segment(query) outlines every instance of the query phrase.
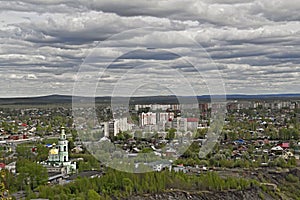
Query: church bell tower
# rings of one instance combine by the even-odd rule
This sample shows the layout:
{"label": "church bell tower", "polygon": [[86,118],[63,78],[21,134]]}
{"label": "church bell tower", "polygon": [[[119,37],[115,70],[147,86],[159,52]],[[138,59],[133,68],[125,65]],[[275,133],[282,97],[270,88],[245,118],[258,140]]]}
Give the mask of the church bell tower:
{"label": "church bell tower", "polygon": [[60,162],[67,162],[69,161],[68,154],[68,140],[67,140],[64,127],[63,128],[62,126],[61,131],[60,137],[58,142],[59,154],[59,158]]}

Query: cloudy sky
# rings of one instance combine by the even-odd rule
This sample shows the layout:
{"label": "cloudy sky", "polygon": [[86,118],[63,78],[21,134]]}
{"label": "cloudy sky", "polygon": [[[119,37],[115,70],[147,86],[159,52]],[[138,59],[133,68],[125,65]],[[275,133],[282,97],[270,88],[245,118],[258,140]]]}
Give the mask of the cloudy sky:
{"label": "cloudy sky", "polygon": [[292,93],[300,93],[300,0],[294,0],[146,0],[115,1],[101,0],[25,0],[21,1],[4,0],[0,2],[0,97],[35,96],[54,94],[100,95],[155,95],[171,93],[175,94],[194,95],[221,93],[235,94]]}

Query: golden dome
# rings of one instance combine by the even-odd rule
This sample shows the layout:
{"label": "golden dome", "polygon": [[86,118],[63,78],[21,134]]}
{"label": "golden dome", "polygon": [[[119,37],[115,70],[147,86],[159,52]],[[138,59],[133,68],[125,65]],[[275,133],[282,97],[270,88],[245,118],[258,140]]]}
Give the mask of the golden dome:
{"label": "golden dome", "polygon": [[57,155],[58,153],[58,149],[52,148],[54,149],[52,149],[48,152],[52,155]]}

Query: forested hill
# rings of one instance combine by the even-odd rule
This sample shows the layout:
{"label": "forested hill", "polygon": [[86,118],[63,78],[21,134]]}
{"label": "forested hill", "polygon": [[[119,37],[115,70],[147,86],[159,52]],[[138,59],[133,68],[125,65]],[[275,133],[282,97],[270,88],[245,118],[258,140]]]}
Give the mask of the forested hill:
{"label": "forested hill", "polygon": [[[89,99],[93,99],[98,103],[110,103],[112,98],[107,96],[94,98],[92,97],[74,97],[65,95],[49,95],[51,96],[27,97],[5,98],[0,98],[0,105],[23,104],[51,104],[68,103],[72,103],[72,100],[75,99],[83,102]],[[235,94],[233,95],[226,95],[226,100],[258,100],[262,99],[264,100],[285,99],[295,99],[300,100],[300,94],[276,94],[254,95],[245,95]],[[178,103],[178,97],[174,96],[147,96],[143,97],[130,97],[130,103],[135,104],[151,104],[155,103],[168,104],[173,104]],[[207,95],[197,96],[199,102],[206,102],[210,101],[211,96]],[[179,98],[184,99],[184,102],[192,102],[193,98],[188,96],[184,96]],[[213,98],[222,98],[225,96],[219,96],[217,95]],[[116,97],[121,100],[125,97]]]}

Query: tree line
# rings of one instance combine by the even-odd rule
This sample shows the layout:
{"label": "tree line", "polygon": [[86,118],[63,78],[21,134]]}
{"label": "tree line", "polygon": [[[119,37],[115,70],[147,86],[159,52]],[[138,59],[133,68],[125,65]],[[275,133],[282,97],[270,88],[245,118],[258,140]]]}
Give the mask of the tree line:
{"label": "tree line", "polygon": [[216,172],[209,172],[205,174],[201,174],[198,176],[185,174],[181,172],[168,171],[144,173],[140,174],[126,173],[111,169],[108,169],[105,175],[99,178],[79,178],[69,184],[62,186],[61,185],[51,186],[42,185],[37,188],[38,195],[33,195],[29,198],[47,198],[51,200],[64,199],[74,199],[78,200],[93,199],[101,199],[124,198],[139,194],[154,193],[162,192],[171,189],[178,189],[192,191],[206,190],[215,191],[222,191],[232,189],[241,190],[260,185],[254,180],[247,180],[249,179],[231,177],[225,178],[221,178]]}

